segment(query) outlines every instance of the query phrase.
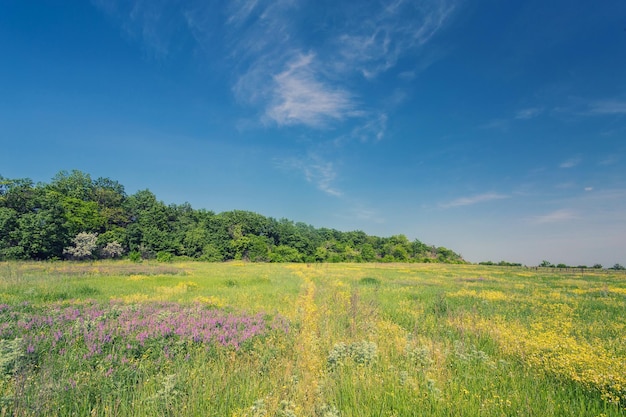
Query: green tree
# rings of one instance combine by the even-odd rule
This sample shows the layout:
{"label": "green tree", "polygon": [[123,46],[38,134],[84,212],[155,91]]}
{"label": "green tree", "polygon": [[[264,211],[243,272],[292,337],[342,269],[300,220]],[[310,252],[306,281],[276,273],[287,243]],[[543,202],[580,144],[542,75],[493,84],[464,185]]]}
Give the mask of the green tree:
{"label": "green tree", "polygon": [[85,201],[72,197],[66,197],[64,198],[60,196],[61,204],[63,208],[65,221],[65,225],[70,235],[75,235],[82,231],[95,232],[100,232],[106,223],[106,219],[102,215],[96,202],[92,201]]}
{"label": "green tree", "polygon": [[217,214],[204,210],[195,210],[187,203],[167,206],[148,190],[143,190],[127,197],[122,184],[107,178],[91,179],[90,175],[77,170],[59,172],[49,184],[35,184],[29,179],[10,180],[0,176],[0,259],[16,258],[45,259],[63,256],[63,249],[70,247],[72,240],[80,233],[98,234],[97,244],[102,250],[102,256],[115,256],[122,251],[147,257],[181,255],[208,260],[248,259],[254,261],[305,261],[309,262],[416,261],[464,262],[459,255],[443,247],[428,246],[417,240],[410,243],[405,235],[397,235],[386,238],[368,235],[362,231],[344,232],[327,228],[319,228],[285,219],[277,220],[248,211],[236,210]]}
{"label": "green tree", "polygon": [[272,262],[302,262],[303,258],[302,254],[296,249],[292,247],[285,245],[280,245],[273,248],[272,249],[269,255],[269,260]]}
{"label": "green tree", "polygon": [[201,260],[211,262],[220,262],[224,260],[224,255],[214,244],[208,244],[203,247],[202,252],[199,258]]}
{"label": "green tree", "polygon": [[408,252],[405,244],[397,244],[392,247],[390,254],[395,260],[401,262],[405,262],[409,259]]}
{"label": "green tree", "polygon": [[125,227],[130,221],[129,217],[124,209],[124,204],[127,197],[123,186],[116,181],[106,178],[98,178],[93,184],[93,201],[97,204],[100,216],[104,222],[106,230],[114,228]]}
{"label": "green tree", "polygon": [[84,173],[78,170],[72,170],[70,174],[66,171],[61,171],[56,174],[49,186],[50,189],[58,192],[64,196],[74,198],[84,201],[92,201],[94,196],[94,185],[89,174]]}
{"label": "green tree", "polygon": [[171,237],[170,213],[167,206],[163,203],[157,200],[155,195],[148,190],[142,190],[129,197],[126,201],[126,209],[132,222],[127,227],[128,246],[131,251],[140,250],[145,253],[157,253],[163,251],[172,251],[174,247]]}
{"label": "green tree", "polygon": [[186,231],[183,240],[183,250],[185,255],[196,258],[202,256],[204,249],[209,243],[209,233],[206,227],[199,225],[195,227]]}
{"label": "green tree", "polygon": [[329,257],[329,252],[328,250],[324,245],[317,247],[315,252],[314,255],[314,260],[317,262],[323,262],[327,261]]}
{"label": "green tree", "polygon": [[269,261],[269,247],[267,238],[260,236],[250,235],[248,236],[241,236],[231,241],[231,245],[234,251],[235,259],[252,261],[253,262],[262,262]]}
{"label": "green tree", "polygon": [[361,246],[361,258],[366,262],[373,262],[376,258],[376,254],[371,244],[367,243]]}
{"label": "green tree", "polygon": [[8,179],[0,176],[0,207],[5,207],[14,210],[16,213],[21,214],[30,212],[34,210],[37,204],[37,198],[38,192],[31,179]]}
{"label": "green tree", "polygon": [[67,243],[67,232],[63,224],[62,217],[62,210],[53,208],[32,213],[25,214],[19,218],[18,223],[17,243],[15,249],[16,252],[22,253],[24,258],[39,260],[53,258],[60,258]]}
{"label": "green tree", "polygon": [[0,206],[8,210],[3,210],[3,226],[4,232],[1,240],[5,247],[0,249],[2,256],[7,258],[40,259],[45,259],[62,256],[62,250],[70,240],[64,222],[64,210],[58,195],[49,191],[42,186],[33,186],[32,181],[27,179],[21,180],[9,180],[2,178],[0,190]]}
{"label": "green tree", "polygon": [[7,259],[18,259],[22,257],[21,251],[16,251],[18,232],[18,214],[14,209],[6,207],[0,207],[0,260]]}

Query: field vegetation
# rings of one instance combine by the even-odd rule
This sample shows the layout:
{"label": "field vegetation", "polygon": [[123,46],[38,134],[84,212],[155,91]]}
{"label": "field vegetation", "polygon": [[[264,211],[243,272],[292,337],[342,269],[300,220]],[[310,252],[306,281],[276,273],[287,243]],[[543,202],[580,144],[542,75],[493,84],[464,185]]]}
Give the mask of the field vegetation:
{"label": "field vegetation", "polygon": [[93,262],[0,262],[0,416],[150,416],[228,416],[232,417],[289,416],[623,416],[626,412],[626,278],[624,272],[596,269],[561,271],[551,268],[533,270],[519,267],[428,264],[349,264],[158,262],[101,261]]}

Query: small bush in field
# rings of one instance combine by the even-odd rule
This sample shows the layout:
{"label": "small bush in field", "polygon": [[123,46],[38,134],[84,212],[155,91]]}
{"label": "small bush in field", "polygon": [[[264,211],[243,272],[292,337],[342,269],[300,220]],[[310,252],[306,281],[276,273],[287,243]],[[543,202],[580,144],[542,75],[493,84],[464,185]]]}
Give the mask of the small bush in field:
{"label": "small bush in field", "polygon": [[369,277],[365,277],[361,279],[360,279],[359,283],[363,285],[380,285],[380,280],[376,279],[378,278]]}
{"label": "small bush in field", "polygon": [[101,249],[101,256],[104,258],[116,258],[121,256],[124,252],[123,246],[116,241],[112,241],[114,242],[109,242],[106,246]]}
{"label": "small bush in field", "polygon": [[97,233],[93,233],[81,232],[76,235],[72,241],[74,245],[66,248],[63,251],[64,255],[71,259],[82,260],[92,258],[97,247]]}
{"label": "small bush in field", "polygon": [[142,257],[139,251],[131,251],[128,256],[129,260],[132,262],[138,263],[142,262]]}
{"label": "small bush in field", "polygon": [[360,342],[355,342],[349,345],[342,342],[335,344],[327,358],[327,364],[332,370],[338,366],[345,365],[345,361],[349,359],[357,365],[369,365],[377,358],[377,346],[375,342],[362,341]]}
{"label": "small bush in field", "polygon": [[156,258],[158,262],[168,263],[173,261],[173,256],[171,253],[162,251],[160,252],[158,252]]}

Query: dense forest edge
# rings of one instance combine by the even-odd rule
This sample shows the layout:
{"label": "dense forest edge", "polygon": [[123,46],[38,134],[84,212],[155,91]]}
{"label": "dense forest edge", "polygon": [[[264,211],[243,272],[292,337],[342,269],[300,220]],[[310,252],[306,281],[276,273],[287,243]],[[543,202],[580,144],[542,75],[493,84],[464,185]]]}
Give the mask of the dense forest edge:
{"label": "dense forest edge", "polygon": [[116,258],[126,257],[132,260],[154,259],[165,261],[178,257],[216,262],[232,260],[243,260],[255,262],[420,262],[465,263],[462,257],[450,249],[425,244],[418,240],[410,241],[403,235],[384,237],[371,236],[361,231],[344,232],[327,228],[319,228],[286,219],[276,219],[248,211],[238,210],[216,213],[203,209],[193,209],[189,203],[165,205],[148,188],[127,196],[123,184],[108,178],[92,179],[89,174],[74,170],[58,172],[49,183],[35,183],[29,178],[10,179],[0,176],[0,260],[50,260],[65,259],[78,260]]}

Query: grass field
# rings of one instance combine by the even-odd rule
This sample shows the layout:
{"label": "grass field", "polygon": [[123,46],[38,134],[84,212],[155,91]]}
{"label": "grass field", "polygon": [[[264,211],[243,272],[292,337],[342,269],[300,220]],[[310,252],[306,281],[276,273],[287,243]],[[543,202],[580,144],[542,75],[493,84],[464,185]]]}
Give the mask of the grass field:
{"label": "grass field", "polygon": [[236,417],[292,416],[626,416],[626,274],[594,270],[565,271],[435,264],[352,264],[148,263],[134,264],[121,261],[88,263],[0,263],[0,416],[229,416]]}

